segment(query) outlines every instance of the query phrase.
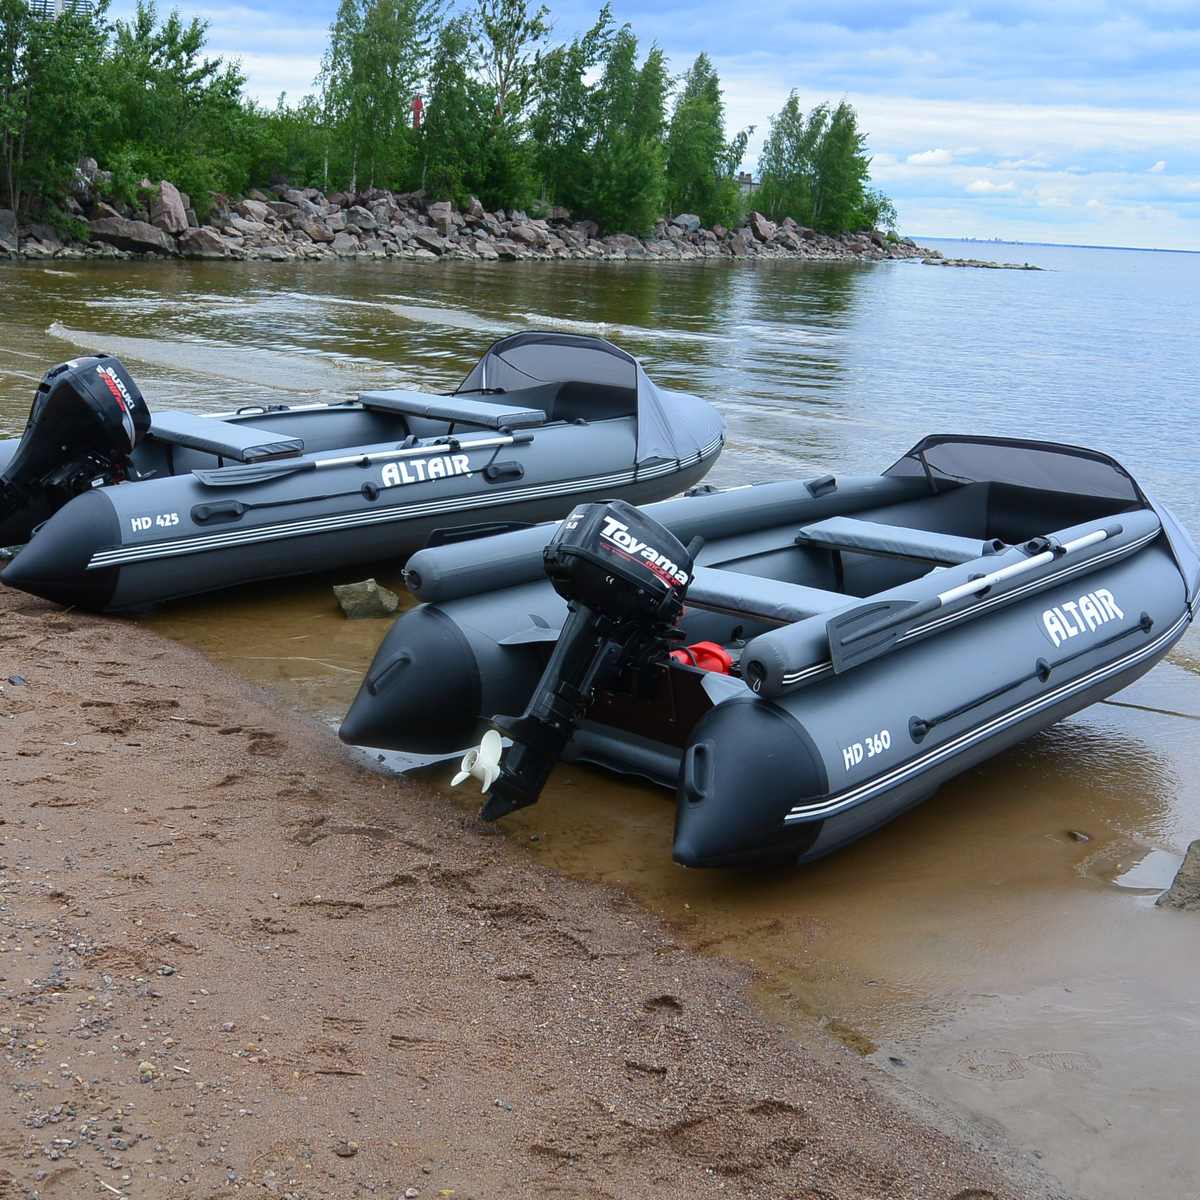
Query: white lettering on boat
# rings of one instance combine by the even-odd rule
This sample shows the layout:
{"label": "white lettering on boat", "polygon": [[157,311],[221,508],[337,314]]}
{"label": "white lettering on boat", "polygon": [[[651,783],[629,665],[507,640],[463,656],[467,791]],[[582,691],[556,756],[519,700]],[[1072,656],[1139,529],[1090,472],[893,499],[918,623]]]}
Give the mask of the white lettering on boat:
{"label": "white lettering on boat", "polygon": [[469,457],[465,453],[432,457],[427,459],[419,458],[404,459],[385,464],[382,470],[381,483],[385,488],[460,476],[471,476]]}
{"label": "white lettering on boat", "polygon": [[1114,619],[1122,619],[1124,614],[1109,589],[1097,589],[1082,596],[1076,601],[1067,601],[1044,611],[1041,617],[1043,628],[1055,647],[1085,631],[1091,632]]}
{"label": "white lettering on boat", "polygon": [[846,772],[856,766],[883,753],[891,747],[892,742],[890,731],[883,729],[877,733],[866,736],[861,740],[842,747]]}
{"label": "white lettering on boat", "polygon": [[605,526],[601,531],[601,537],[611,542],[627,555],[644,559],[651,569],[671,583],[680,586],[686,585],[691,577],[669,558],[646,543],[642,542],[630,533],[627,525],[611,516],[605,516]]}

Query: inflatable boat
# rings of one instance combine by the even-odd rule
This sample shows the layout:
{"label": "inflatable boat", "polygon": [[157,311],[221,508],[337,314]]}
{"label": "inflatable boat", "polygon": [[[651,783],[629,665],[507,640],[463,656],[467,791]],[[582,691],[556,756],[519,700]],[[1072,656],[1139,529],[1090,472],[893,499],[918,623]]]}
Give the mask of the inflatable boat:
{"label": "inflatable boat", "polygon": [[978,762],[1130,684],[1164,656],[1193,619],[1200,581],[1200,558],[1184,530],[1113,458],[1080,448],[1030,441],[932,435],[879,476],[779,482],[686,497],[640,509],[618,501],[578,506],[563,523],[422,551],[408,561],[407,584],[421,603],[396,620],[375,658],[339,734],[351,744],[443,755],[472,745],[455,782],[477,779],[486,792],[483,816],[492,820],[534,801],[559,757],[646,777],[676,791],[674,858],[686,866],[740,866],[817,858],[881,826]]}
{"label": "inflatable boat", "polygon": [[115,357],[100,354],[72,360],[49,370],[40,383],[23,439],[0,443],[0,546],[28,542],[1,575],[4,583],[60,603],[97,611],[117,610],[235,584],[394,557],[405,558],[435,535],[449,540],[559,518],[577,502],[615,495],[639,502],[655,501],[685,489],[706,474],[723,447],[723,419],[697,397],[657,388],[633,357],[601,339],[527,331],[494,344],[452,396],[402,391],[371,392],[345,404],[247,406],[219,416],[149,410],[136,384]]}

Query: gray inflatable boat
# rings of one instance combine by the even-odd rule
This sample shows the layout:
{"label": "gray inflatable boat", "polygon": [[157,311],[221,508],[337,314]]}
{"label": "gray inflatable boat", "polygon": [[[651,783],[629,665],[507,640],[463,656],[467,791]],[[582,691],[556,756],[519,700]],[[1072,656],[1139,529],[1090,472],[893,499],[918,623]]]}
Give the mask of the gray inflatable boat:
{"label": "gray inflatable boat", "polygon": [[704,476],[722,450],[724,421],[699,398],[657,388],[633,357],[602,339],[527,331],[494,344],[452,396],[396,391],[373,392],[341,405],[252,406],[218,416],[149,411],[133,379],[111,355],[87,356],[55,367],[42,378],[23,439],[0,442],[0,546],[28,542],[1,575],[5,584],[63,603],[96,611],[117,610],[236,584],[412,554],[434,536],[451,541],[561,517],[575,503],[614,495],[645,503],[680,492]]}
{"label": "gray inflatable boat", "polygon": [[698,494],[641,509],[619,502],[578,507],[562,524],[421,551],[408,562],[407,582],[421,604],[395,621],[339,733],[350,743],[428,754],[449,753],[484,740],[464,758],[458,781],[477,778],[486,789],[485,818],[495,818],[535,801],[556,760],[583,761],[642,776],[676,790],[675,860],[691,867],[813,860],[877,828],[979,761],[1131,683],[1161,659],[1191,623],[1200,593],[1200,558],[1184,530],[1114,459],[1080,448],[1029,441],[935,436],[924,439],[879,477],[822,478]]}

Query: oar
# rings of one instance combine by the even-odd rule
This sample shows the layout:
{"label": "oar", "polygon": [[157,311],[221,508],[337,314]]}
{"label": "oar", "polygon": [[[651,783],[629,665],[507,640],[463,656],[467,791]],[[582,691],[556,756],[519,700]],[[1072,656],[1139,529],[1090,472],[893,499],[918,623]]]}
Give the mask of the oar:
{"label": "oar", "polygon": [[923,601],[897,600],[868,604],[831,619],[827,624],[833,670],[839,673],[885,654],[921,620],[947,605],[968,597],[979,598],[992,587],[1037,569],[1065,556],[1120,535],[1124,529],[1119,522],[1065,543],[1050,543],[1048,548],[1026,559],[964,583]]}
{"label": "oar", "polygon": [[211,487],[232,487],[264,482],[295,474],[347,466],[367,467],[376,463],[416,457],[496,448],[533,441],[533,432],[519,431],[512,434],[487,437],[468,442],[457,439],[384,451],[318,460],[306,459],[282,460],[264,463],[235,465],[209,470],[196,469],[192,473],[200,482]]}

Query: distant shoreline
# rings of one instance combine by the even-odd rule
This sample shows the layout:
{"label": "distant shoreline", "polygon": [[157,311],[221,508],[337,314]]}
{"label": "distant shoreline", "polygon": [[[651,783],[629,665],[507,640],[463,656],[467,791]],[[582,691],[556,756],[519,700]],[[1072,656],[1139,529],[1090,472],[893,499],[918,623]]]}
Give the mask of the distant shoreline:
{"label": "distant shoreline", "polygon": [[12,260],[198,259],[285,262],[316,261],[523,261],[527,260],[662,261],[791,259],[823,262],[917,260],[928,264],[1038,270],[1028,264],[986,262],[973,259],[948,259],[939,251],[879,229],[831,235],[800,225],[789,217],[777,223],[752,210],[741,228],[704,227],[695,213],[660,219],[649,236],[601,235],[598,225],[588,220],[573,220],[568,210],[555,206],[536,218],[518,210],[486,211],[477,199],[461,210],[449,201],[429,202],[423,193],[398,193],[377,189],[354,195],[276,186],[268,193],[255,190],[242,201],[211,193],[211,212],[201,224],[189,197],[165,179],[156,185],[146,180],[135,203],[120,209],[85,195],[71,214],[78,237],[65,235],[49,223],[21,222],[11,210],[0,210],[0,252]]}

